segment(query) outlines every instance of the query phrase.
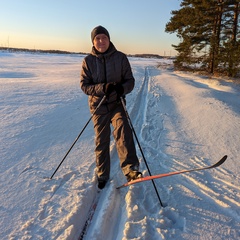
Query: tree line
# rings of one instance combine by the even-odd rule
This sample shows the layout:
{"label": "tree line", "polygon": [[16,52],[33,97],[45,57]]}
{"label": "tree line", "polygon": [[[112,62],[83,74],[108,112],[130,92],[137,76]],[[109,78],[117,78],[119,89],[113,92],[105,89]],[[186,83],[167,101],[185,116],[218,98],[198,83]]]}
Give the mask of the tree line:
{"label": "tree line", "polygon": [[72,52],[60,50],[46,50],[36,49],[20,48],[4,47],[0,47],[0,50],[5,50],[9,52],[21,52],[38,53],[42,53],[59,54],[85,54],[87,53],[77,52]]}
{"label": "tree line", "polygon": [[240,72],[240,27],[239,29],[240,0],[182,0],[179,10],[175,10],[171,12],[172,16],[170,20],[166,25],[165,31],[169,33],[176,33],[178,38],[180,38],[180,43],[177,45],[172,45],[178,53],[174,64],[177,69],[182,69],[194,67],[198,69],[206,71],[213,74],[218,73],[223,73],[231,77],[236,77]]}

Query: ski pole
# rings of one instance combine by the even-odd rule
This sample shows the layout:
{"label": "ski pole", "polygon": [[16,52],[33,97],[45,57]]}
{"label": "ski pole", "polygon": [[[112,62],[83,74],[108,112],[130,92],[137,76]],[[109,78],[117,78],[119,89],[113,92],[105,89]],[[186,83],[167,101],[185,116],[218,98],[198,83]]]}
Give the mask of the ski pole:
{"label": "ski pole", "polygon": [[63,162],[66,158],[78,140],[84,131],[91,120],[93,116],[102,104],[106,98],[106,95],[104,95],[104,96],[94,111],[91,115],[91,116],[81,131],[77,137],[74,141],[73,143],[67,152],[58,166],[50,178],[51,180],[55,174],[58,170],[60,166],[61,166]]}
{"label": "ski pole", "polygon": [[[145,157],[139,141],[134,128],[132,123],[130,117],[126,108],[125,101],[124,103],[123,97],[121,97],[121,101],[126,115],[129,122],[131,128],[136,140],[138,145],[143,158],[148,171],[150,176],[152,176],[152,175],[149,168]],[[161,200],[160,196],[158,192],[154,181],[152,180],[151,180],[153,184],[154,188],[160,203],[161,207],[163,207],[163,204]]]}

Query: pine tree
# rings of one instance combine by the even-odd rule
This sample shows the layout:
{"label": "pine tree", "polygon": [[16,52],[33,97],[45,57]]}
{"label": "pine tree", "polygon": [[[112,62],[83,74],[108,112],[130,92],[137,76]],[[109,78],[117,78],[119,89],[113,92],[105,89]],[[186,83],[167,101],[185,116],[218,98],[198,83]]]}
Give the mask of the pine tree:
{"label": "pine tree", "polygon": [[239,0],[233,0],[225,2],[224,21],[223,34],[222,32],[223,38],[223,44],[222,42],[223,47],[221,52],[222,60],[221,58],[221,63],[225,66],[225,70],[227,71],[228,76],[233,77],[237,75],[237,74],[240,70],[240,65],[239,67],[240,62],[239,57],[240,59],[240,42],[238,38],[240,37],[239,24],[238,26],[239,19],[240,5]]}
{"label": "pine tree", "polygon": [[182,0],[180,9],[172,12],[172,16],[170,20],[166,25],[165,31],[171,33],[175,32],[180,39],[179,45],[172,45],[179,52],[174,65],[178,67],[189,66],[197,62],[198,62],[207,67],[207,70],[211,73],[224,69],[228,71],[229,75],[236,74],[236,67],[239,67],[239,42],[238,38],[239,32],[239,22],[238,18],[239,14],[239,0]]}

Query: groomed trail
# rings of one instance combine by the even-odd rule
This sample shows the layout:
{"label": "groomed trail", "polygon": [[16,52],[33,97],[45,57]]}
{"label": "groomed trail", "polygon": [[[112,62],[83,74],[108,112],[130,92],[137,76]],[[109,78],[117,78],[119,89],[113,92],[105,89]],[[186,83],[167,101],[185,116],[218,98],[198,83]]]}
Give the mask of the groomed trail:
{"label": "groomed trail", "polygon": [[[90,117],[86,95],[81,92],[79,85],[79,70],[84,55],[70,55],[15,53],[1,52],[0,63],[2,67],[0,71],[1,94],[0,109],[1,120],[0,129],[1,138],[0,199],[1,203],[0,210],[0,238],[14,240],[25,239],[103,240],[136,240],[163,239],[190,240],[195,239],[234,240],[240,238],[240,167],[239,163],[240,121],[240,89],[238,84],[228,80],[205,77],[184,72],[178,72],[173,69],[172,60],[160,59],[129,58],[136,82],[133,92],[127,96],[127,108],[145,156],[152,174],[157,174],[185,169],[205,167],[214,163],[227,154],[228,160],[219,168],[154,180],[164,206],[161,207],[151,182],[140,183],[117,191],[116,187],[127,181],[121,172],[114,141],[111,142],[111,176],[109,182],[97,197],[94,152],[94,130],[91,122],[53,179],[49,179],[77,135]],[[93,217],[86,230],[84,236],[80,238],[83,229],[89,216],[89,211],[96,196],[98,200]],[[137,144],[136,146],[141,165],[140,169],[144,175],[149,175]]]}
{"label": "groomed trail", "polygon": [[[202,239],[237,239],[240,233],[238,229],[240,218],[238,209],[240,205],[238,198],[239,194],[235,195],[239,188],[239,177],[235,179],[236,186],[224,179],[230,174],[221,168],[204,172],[185,175],[162,180],[155,180],[165,208],[161,208],[151,182],[144,183],[137,186],[132,186],[127,189],[116,190],[115,186],[119,185],[124,179],[119,172],[117,179],[116,163],[112,167],[115,177],[107,188],[102,192],[100,201],[85,239]],[[160,70],[152,66],[145,66],[144,71],[144,76],[133,99],[128,99],[132,104],[128,107],[131,117],[152,173],[157,173],[171,170],[186,169],[193,167],[203,167],[217,160],[229,151],[229,146],[225,146],[223,142],[230,136],[238,142],[239,138],[235,133],[235,129],[240,127],[237,116],[233,130],[231,125],[221,123],[233,118],[232,113],[228,117],[228,111],[232,111],[222,102],[223,98],[213,99],[207,95],[218,94],[218,90],[208,93],[208,86],[201,83],[195,82],[191,79],[182,78],[181,74],[175,74],[171,71],[164,69]],[[113,150],[112,162],[118,162],[115,150]],[[143,161],[141,161],[144,174],[148,174]],[[197,153],[208,158],[207,162],[203,157],[193,156]],[[237,150],[237,144],[231,148]],[[191,141],[191,134],[195,139]],[[215,142],[208,142],[207,138]],[[183,115],[187,110],[187,116]],[[233,225],[233,230],[229,231]],[[233,157],[230,161],[234,161]]]}

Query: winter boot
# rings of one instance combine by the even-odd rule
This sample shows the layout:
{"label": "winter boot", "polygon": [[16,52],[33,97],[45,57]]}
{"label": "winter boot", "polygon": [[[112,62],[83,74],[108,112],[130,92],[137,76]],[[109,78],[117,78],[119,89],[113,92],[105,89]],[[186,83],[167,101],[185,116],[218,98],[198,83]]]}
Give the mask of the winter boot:
{"label": "winter boot", "polygon": [[107,180],[105,180],[99,179],[98,182],[98,187],[99,189],[103,189],[105,186],[107,182]]}
{"label": "winter boot", "polygon": [[126,176],[128,182],[130,182],[131,181],[142,177],[142,173],[138,171],[130,171]]}

